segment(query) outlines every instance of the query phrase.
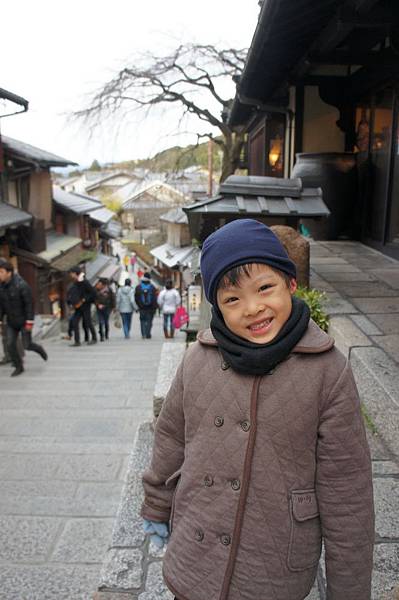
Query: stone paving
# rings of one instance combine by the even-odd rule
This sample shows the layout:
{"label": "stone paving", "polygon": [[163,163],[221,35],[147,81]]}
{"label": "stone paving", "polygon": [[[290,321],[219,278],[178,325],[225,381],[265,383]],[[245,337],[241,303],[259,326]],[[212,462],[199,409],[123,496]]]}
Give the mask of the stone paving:
{"label": "stone paving", "polygon": [[3,365],[0,370],[0,600],[90,600],[98,584],[101,565],[108,547],[125,479],[129,457],[138,425],[152,416],[152,396],[163,339],[160,318],[156,316],[153,339],[143,341],[140,336],[138,316],[134,314],[132,339],[124,340],[120,330],[113,330],[109,342],[77,348],[68,347],[69,342],[60,339],[44,341],[50,359],[46,364],[33,353],[27,353],[25,362],[26,372],[18,378],[10,378],[11,368]]}
{"label": "stone paving", "polygon": [[389,258],[374,250],[355,242],[320,242],[311,245],[311,285],[327,292],[326,309],[331,316],[330,331],[339,347],[350,359],[361,397],[366,418],[368,436],[372,454],[376,518],[376,539],[373,582],[373,600],[397,600],[399,596],[399,382],[399,262]]}

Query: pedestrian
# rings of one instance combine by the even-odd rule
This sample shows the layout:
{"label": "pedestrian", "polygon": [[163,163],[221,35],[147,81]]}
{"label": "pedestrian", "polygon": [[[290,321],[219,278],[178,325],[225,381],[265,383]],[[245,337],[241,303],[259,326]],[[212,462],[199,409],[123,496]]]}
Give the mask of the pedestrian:
{"label": "pedestrian", "polygon": [[131,286],[131,279],[126,277],[124,285],[118,289],[116,301],[116,306],[121,315],[124,335],[126,339],[130,338],[130,332],[132,320],[133,312],[137,310],[137,306],[135,300],[135,296],[133,288]]}
{"label": "pedestrian", "polygon": [[96,305],[99,327],[100,341],[109,340],[109,321],[110,315],[115,306],[115,296],[109,285],[108,279],[104,278],[100,278],[95,287],[96,289]]}
{"label": "pedestrian", "polygon": [[128,268],[130,264],[130,259],[128,254],[127,253],[124,257],[123,261],[125,266],[125,270],[128,271]]}
{"label": "pedestrian", "polygon": [[201,270],[205,296],[212,306],[211,328],[198,334],[198,340],[188,348],[163,405],[156,426],[152,462],[143,477],[145,498],[142,509],[146,530],[160,546],[167,537],[169,519],[171,534],[163,563],[163,574],[168,587],[180,600],[261,600],[303,600],[313,587],[324,539],[327,587],[326,596],[329,600],[370,600],[373,557],[374,523],[371,465],[358,393],[348,360],[334,346],[334,340],[311,320],[308,306],[293,295],[296,289],[296,267],[271,229],[253,219],[238,219],[218,229],[206,239],[202,247]]}
{"label": "pedestrian", "polygon": [[91,305],[95,302],[96,292],[94,288],[86,278],[84,273],[80,267],[77,266],[70,269],[69,273],[73,283],[68,292],[68,297],[71,305],[74,311],[72,321],[74,336],[74,343],[70,346],[80,346],[80,329],[78,328],[82,319],[84,330],[91,333],[91,339],[88,338],[87,345],[97,344],[97,338],[95,328],[92,321],[91,314]]}
{"label": "pedestrian", "polygon": [[13,377],[20,375],[24,370],[22,357],[18,349],[18,342],[19,334],[21,334],[24,349],[35,352],[40,355],[43,360],[47,361],[48,355],[42,346],[32,341],[32,332],[34,321],[33,299],[31,290],[28,284],[19,274],[15,273],[13,265],[7,261],[1,261],[0,266],[0,328],[2,328],[3,317],[7,316],[7,326],[6,330],[7,338],[7,349],[12,362],[14,366],[14,370],[11,375]]}
{"label": "pedestrian", "polygon": [[137,272],[138,279],[142,279],[142,278],[144,274],[144,272],[140,267]]}
{"label": "pedestrian", "polygon": [[140,314],[140,322],[142,339],[150,339],[154,315],[158,305],[157,300],[157,291],[151,280],[151,276],[149,272],[144,272],[142,280],[136,287],[135,292],[135,298]]}
{"label": "pedestrian", "polygon": [[163,326],[165,338],[174,338],[174,333],[173,318],[177,308],[181,302],[181,298],[179,292],[173,287],[173,283],[171,279],[168,279],[165,283],[165,287],[158,296],[157,301],[163,316]]}

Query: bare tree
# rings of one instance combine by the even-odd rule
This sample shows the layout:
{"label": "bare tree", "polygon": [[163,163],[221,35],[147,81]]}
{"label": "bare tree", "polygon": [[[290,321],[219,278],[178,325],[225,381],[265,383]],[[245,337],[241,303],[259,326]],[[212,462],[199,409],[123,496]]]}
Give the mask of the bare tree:
{"label": "bare tree", "polygon": [[233,130],[225,121],[225,117],[232,100],[224,97],[223,89],[228,78],[239,76],[243,69],[247,51],[243,49],[219,49],[212,45],[186,44],[180,46],[172,53],[163,57],[147,55],[136,63],[122,69],[93,95],[87,107],[74,113],[75,117],[82,118],[89,124],[97,123],[103,118],[128,112],[132,109],[144,110],[147,115],[155,106],[173,104],[181,108],[180,122],[188,115],[192,115],[218,129],[222,135],[215,136],[211,133],[197,134],[198,142],[202,138],[211,138],[223,150],[221,181],[234,172],[238,165],[244,140],[242,132]]}

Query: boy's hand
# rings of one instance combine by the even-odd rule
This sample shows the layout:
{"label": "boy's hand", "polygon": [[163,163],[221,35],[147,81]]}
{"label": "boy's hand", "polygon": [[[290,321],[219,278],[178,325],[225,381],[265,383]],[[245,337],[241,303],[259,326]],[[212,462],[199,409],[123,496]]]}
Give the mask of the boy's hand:
{"label": "boy's hand", "polygon": [[144,533],[149,534],[152,542],[159,548],[163,548],[164,545],[166,545],[169,537],[169,528],[167,523],[162,523],[151,521],[144,519],[143,525]]}

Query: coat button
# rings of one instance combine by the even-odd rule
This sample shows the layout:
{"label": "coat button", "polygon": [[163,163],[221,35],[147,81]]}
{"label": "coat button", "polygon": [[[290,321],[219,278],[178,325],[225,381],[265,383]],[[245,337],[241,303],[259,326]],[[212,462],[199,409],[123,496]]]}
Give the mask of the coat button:
{"label": "coat button", "polygon": [[240,488],[240,481],[237,479],[235,479],[231,481],[231,486],[234,491],[238,491]]}
{"label": "coat button", "polygon": [[231,541],[231,536],[227,534],[222,534],[221,537],[221,543],[226,546],[230,545]]}
{"label": "coat button", "polygon": [[240,424],[241,427],[243,431],[248,432],[250,428],[250,422],[247,420],[243,420]]}
{"label": "coat button", "polygon": [[214,420],[214,423],[216,427],[221,427],[224,423],[224,418],[221,416],[216,416]]}
{"label": "coat button", "polygon": [[203,541],[204,537],[204,534],[202,530],[200,529],[196,529],[194,535],[195,539],[200,542]]}
{"label": "coat button", "polygon": [[204,478],[204,485],[207,487],[211,487],[213,484],[214,483],[213,478],[211,475],[207,474]]}
{"label": "coat button", "polygon": [[229,369],[229,365],[226,361],[222,361],[221,365],[221,369],[224,370],[225,370]]}

